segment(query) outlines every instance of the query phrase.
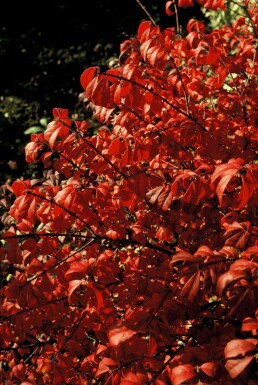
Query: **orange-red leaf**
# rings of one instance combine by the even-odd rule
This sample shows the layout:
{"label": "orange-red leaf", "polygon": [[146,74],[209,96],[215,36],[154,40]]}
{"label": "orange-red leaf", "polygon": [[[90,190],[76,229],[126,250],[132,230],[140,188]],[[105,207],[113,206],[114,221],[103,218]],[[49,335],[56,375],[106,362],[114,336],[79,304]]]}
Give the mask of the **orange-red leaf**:
{"label": "orange-red leaf", "polygon": [[158,186],[149,191],[146,195],[146,197],[151,204],[154,204],[163,190],[164,190],[164,186]]}
{"label": "orange-red leaf", "polygon": [[128,372],[121,380],[120,385],[143,385],[142,381],[140,379],[135,373],[131,372]]}
{"label": "orange-red leaf", "polygon": [[236,339],[232,340],[226,344],[225,351],[224,351],[226,360],[227,359],[236,358],[240,358],[244,356],[248,353],[255,351],[256,345],[258,344],[258,340],[253,338],[252,338],[244,340],[238,339]]}
{"label": "orange-red leaf", "polygon": [[227,360],[226,365],[225,365],[231,377],[234,378],[238,376],[249,364],[252,360],[255,353],[256,347],[258,344],[258,339],[249,339],[245,340],[235,339],[229,342],[226,346],[224,351],[226,360]]}
{"label": "orange-red leaf", "polygon": [[187,381],[191,379],[196,376],[197,373],[195,368],[193,365],[189,364],[184,364],[186,365],[180,365],[173,368],[172,369],[170,374],[170,378],[172,382],[173,385],[181,385],[182,383]]}
{"label": "orange-red leaf", "polygon": [[110,346],[117,346],[123,342],[133,337],[137,332],[124,326],[115,326],[109,330],[108,333],[108,337]]}
{"label": "orange-red leaf", "polygon": [[253,358],[253,355],[249,356],[246,356],[241,359],[232,359],[228,360],[225,366],[229,373],[231,378],[233,378],[237,377],[240,373],[244,371],[244,370],[251,362]]}
{"label": "orange-red leaf", "polygon": [[69,134],[69,128],[63,124],[58,120],[49,123],[45,132],[44,133],[44,138],[45,140],[49,145],[51,149],[54,149],[56,145],[56,142],[58,142],[62,139],[63,141]]}
{"label": "orange-red leaf", "polygon": [[113,367],[118,365],[118,363],[112,359],[107,357],[105,357],[100,361],[98,369],[95,375],[96,377],[97,378],[98,378],[103,374],[111,371],[110,367]]}
{"label": "orange-red leaf", "polygon": [[242,321],[242,331],[247,331],[258,330],[258,320],[254,318],[248,317],[246,318]]}
{"label": "orange-red leaf", "polygon": [[218,369],[218,364],[216,362],[210,361],[212,362],[207,362],[201,365],[200,367],[203,372],[210,377],[214,377],[216,375],[217,367]]}

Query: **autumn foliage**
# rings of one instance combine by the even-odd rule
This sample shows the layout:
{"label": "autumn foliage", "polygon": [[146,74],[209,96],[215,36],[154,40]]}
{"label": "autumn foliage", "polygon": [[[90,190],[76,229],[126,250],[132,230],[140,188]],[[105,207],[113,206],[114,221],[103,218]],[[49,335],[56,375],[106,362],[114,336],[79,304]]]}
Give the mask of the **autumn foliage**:
{"label": "autumn foliage", "polygon": [[[80,79],[86,101],[99,123],[99,128],[92,134],[89,122],[72,119],[66,109],[54,108],[52,121],[44,133],[32,135],[31,141],[26,147],[26,162],[42,162],[45,169],[41,180],[18,180],[11,186],[16,198],[5,220],[6,229],[2,237],[1,266],[6,278],[1,290],[0,327],[0,384],[43,385],[170,385],[256,385],[258,376],[258,309],[258,90],[258,10],[252,0],[243,2],[246,15],[236,19],[232,25],[208,32],[200,21],[190,19],[184,37],[174,26],[163,30],[149,21],[141,22],[136,36],[122,42],[118,65],[103,73],[97,66],[86,69]],[[201,5],[214,9],[225,7],[223,1],[201,1]],[[166,12],[172,15],[174,5],[171,1],[166,4]],[[178,6],[191,6],[192,0],[180,0]]]}

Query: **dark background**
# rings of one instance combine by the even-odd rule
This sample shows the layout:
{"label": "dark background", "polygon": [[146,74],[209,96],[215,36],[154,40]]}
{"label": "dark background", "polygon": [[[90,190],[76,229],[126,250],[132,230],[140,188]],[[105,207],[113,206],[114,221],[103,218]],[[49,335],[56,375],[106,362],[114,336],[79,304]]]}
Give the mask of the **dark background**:
{"label": "dark background", "polygon": [[[41,118],[50,121],[53,107],[62,107],[83,114],[83,108],[78,99],[78,95],[82,92],[79,79],[84,69],[93,65],[99,65],[106,67],[110,58],[119,56],[119,46],[125,40],[136,34],[140,22],[148,18],[136,0],[118,0],[51,1],[53,2],[39,1],[30,2],[24,1],[14,2],[7,0],[0,5],[0,62],[1,66],[0,89],[0,183],[11,182],[18,177],[29,178],[35,169],[25,163],[24,146],[30,140],[30,135],[23,134],[30,126],[40,126]],[[147,9],[155,20],[162,28],[175,26],[175,16],[169,17],[165,14],[165,6],[166,0],[143,0],[142,3]],[[187,9],[179,9],[179,20],[184,30],[189,17],[203,18],[199,5],[197,5]]]}

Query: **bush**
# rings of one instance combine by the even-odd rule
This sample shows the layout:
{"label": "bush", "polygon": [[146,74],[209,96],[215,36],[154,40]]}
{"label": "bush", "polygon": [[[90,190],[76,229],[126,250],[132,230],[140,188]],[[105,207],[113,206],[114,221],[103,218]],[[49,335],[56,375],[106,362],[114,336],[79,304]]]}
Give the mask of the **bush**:
{"label": "bush", "polygon": [[[27,163],[41,163],[45,166],[42,178],[15,181],[11,187],[16,199],[4,219],[6,230],[3,235],[0,343],[1,350],[2,382],[22,385],[45,384],[101,384],[128,385],[239,384],[256,385],[258,372],[257,360],[258,298],[257,282],[258,252],[257,234],[258,164],[257,154],[258,128],[258,104],[257,91],[258,67],[257,46],[258,10],[253,2],[244,2],[245,15],[236,19],[232,24],[206,33],[204,24],[193,19],[188,22],[186,37],[176,27],[162,29],[148,20],[140,24],[137,35],[122,43],[117,65],[103,73],[98,66],[88,67],[81,75],[82,98],[100,125],[91,129],[89,122],[71,118],[67,109],[54,108],[52,120],[43,133],[34,133],[26,149]],[[206,8],[224,9],[223,1],[202,1]],[[173,2],[168,1],[165,8],[168,14],[174,12]],[[192,0],[180,0],[178,6],[191,6]]]}

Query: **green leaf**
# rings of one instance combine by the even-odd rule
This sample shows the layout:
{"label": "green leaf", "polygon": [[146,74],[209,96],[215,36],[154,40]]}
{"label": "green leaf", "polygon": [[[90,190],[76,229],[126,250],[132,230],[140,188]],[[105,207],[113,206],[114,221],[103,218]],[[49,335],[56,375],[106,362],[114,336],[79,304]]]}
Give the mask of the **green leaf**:
{"label": "green leaf", "polygon": [[47,118],[41,118],[39,122],[41,123],[39,124],[45,128],[47,126],[48,122]]}
{"label": "green leaf", "polygon": [[26,135],[33,134],[41,132],[43,132],[43,128],[39,126],[31,126],[31,127],[24,131],[25,136]]}

